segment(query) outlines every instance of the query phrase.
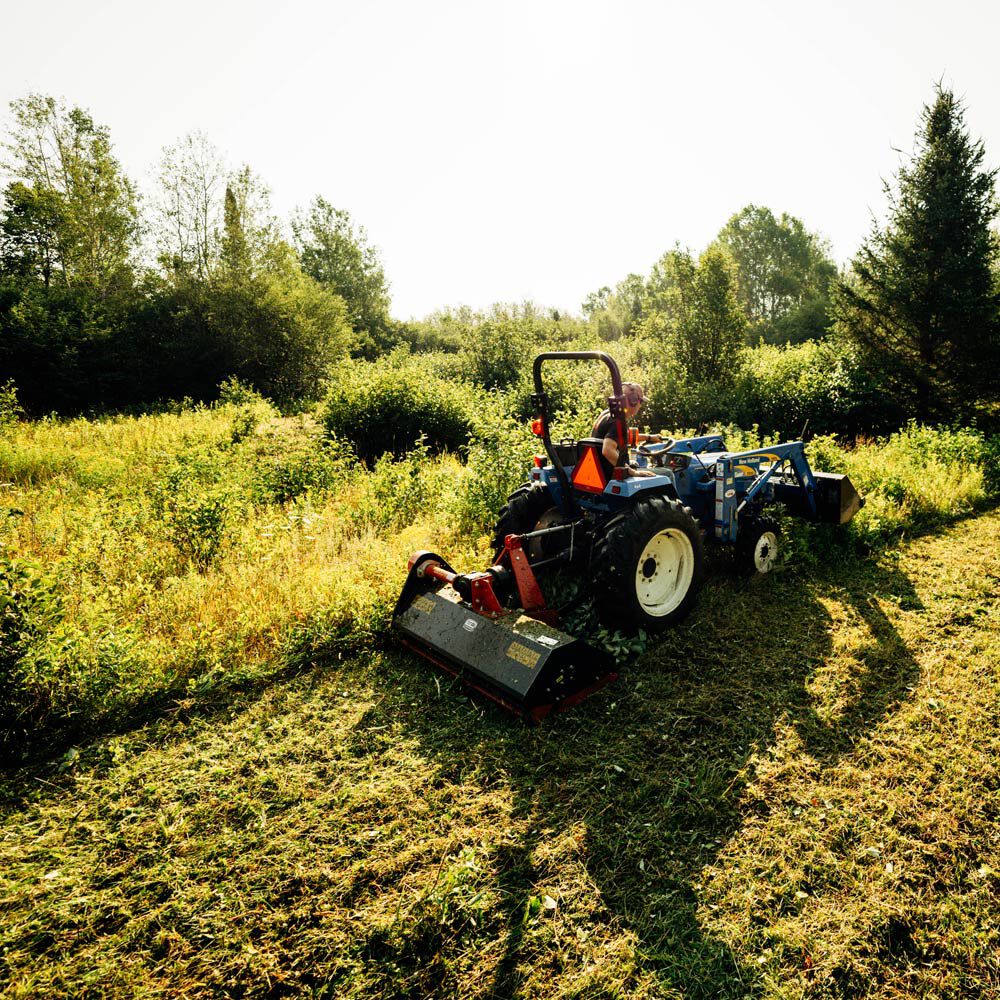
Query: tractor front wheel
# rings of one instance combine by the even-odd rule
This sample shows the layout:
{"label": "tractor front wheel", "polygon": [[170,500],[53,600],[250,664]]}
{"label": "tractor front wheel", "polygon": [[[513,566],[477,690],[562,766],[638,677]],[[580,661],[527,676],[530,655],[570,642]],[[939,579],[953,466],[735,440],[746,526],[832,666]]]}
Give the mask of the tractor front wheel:
{"label": "tractor front wheel", "polygon": [[643,631],[657,633],[682,620],[692,609],[702,581],[703,563],[703,544],[698,524],[680,503],[661,496],[639,499],[628,512],[613,519],[595,543],[591,559],[593,585],[597,612],[605,627],[626,632]]}
{"label": "tractor front wheel", "polygon": [[750,573],[766,574],[774,568],[779,554],[781,529],[776,520],[760,516],[740,525],[737,543],[737,557],[743,568]]}

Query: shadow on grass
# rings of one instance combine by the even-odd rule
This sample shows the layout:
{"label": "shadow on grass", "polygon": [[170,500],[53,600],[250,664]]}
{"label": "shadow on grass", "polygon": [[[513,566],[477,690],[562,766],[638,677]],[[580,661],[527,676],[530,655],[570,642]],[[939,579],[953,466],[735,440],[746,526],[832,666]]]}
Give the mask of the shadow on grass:
{"label": "shadow on grass", "polygon": [[[542,890],[554,896],[564,891],[540,849],[575,830],[586,831],[577,853],[600,897],[589,918],[634,935],[637,967],[626,993],[641,992],[638,980],[684,997],[746,997],[758,993],[758,967],[704,930],[699,915],[699,876],[741,827],[751,806],[741,804],[750,758],[776,744],[776,728],[793,726],[812,757],[831,764],[906,697],[919,669],[874,596],[890,597],[910,608],[920,607],[909,580],[899,571],[867,565],[830,571],[821,579],[804,580],[791,576],[743,581],[717,570],[693,618],[624,671],[620,681],[578,709],[529,732],[489,709],[482,719],[453,726],[442,725],[429,709],[412,717],[412,729],[442,772],[460,774],[474,761],[482,780],[505,780],[514,791],[513,819],[530,832],[495,856],[506,924],[502,954],[488,996],[525,996],[520,963],[530,964],[536,944],[526,944],[526,915]],[[851,652],[857,669],[835,712],[819,714],[810,685],[831,651],[831,633],[842,615],[864,630],[863,642]],[[415,690],[406,683],[398,698],[412,700]],[[444,696],[459,697],[457,686]]]}
{"label": "shadow on grass", "polygon": [[[578,708],[531,730],[479,701],[471,712],[458,684],[429,684],[434,668],[400,652],[374,670],[352,667],[372,691],[372,704],[348,734],[344,753],[377,757],[371,734],[399,721],[430,765],[428,781],[461,784],[472,796],[502,787],[510,802],[508,829],[496,831],[489,849],[497,897],[473,946],[437,923],[436,912],[406,932],[358,926],[353,946],[385,996],[450,995],[472,991],[456,971],[463,948],[489,946],[489,983],[476,982],[475,995],[509,998],[537,993],[539,969],[558,979],[562,995],[745,997],[760,993],[757,963],[711,931],[699,906],[701,876],[760,805],[744,801],[749,768],[790,726],[819,761],[833,763],[906,697],[918,667],[876,599],[889,599],[914,610],[920,606],[908,578],[890,566],[847,562],[806,578],[788,573],[749,581],[737,578],[721,562],[713,572],[694,617],[623,671],[621,680]],[[848,620],[858,636],[847,692],[833,713],[824,708],[814,689],[832,652],[832,633]],[[544,895],[552,895],[565,928],[620,947],[603,971],[585,973],[578,953],[553,946]],[[256,683],[239,693],[227,689],[177,710],[181,719],[212,721],[252,708],[265,685]],[[33,805],[66,792],[51,763],[27,776]],[[380,890],[373,873],[362,871],[353,890],[360,898]],[[330,667],[300,668],[302,687],[323,683]],[[191,735],[165,724],[149,737],[159,743]],[[19,809],[22,792],[9,784],[0,806]],[[335,996],[348,980],[317,984]],[[354,908],[349,892],[337,904]]]}

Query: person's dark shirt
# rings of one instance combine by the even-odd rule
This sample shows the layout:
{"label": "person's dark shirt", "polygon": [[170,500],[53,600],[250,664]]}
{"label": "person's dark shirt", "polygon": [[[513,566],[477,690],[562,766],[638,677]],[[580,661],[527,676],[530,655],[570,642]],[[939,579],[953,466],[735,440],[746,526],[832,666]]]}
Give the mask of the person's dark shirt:
{"label": "person's dark shirt", "polygon": [[[605,410],[598,417],[593,426],[591,436],[595,438],[609,438],[614,441],[618,448],[618,457],[617,466],[624,466],[628,464],[629,456],[627,444],[619,438],[619,422],[612,417],[609,410]],[[613,473],[614,466],[605,458],[602,451],[601,458],[602,467],[606,477],[610,478]]]}

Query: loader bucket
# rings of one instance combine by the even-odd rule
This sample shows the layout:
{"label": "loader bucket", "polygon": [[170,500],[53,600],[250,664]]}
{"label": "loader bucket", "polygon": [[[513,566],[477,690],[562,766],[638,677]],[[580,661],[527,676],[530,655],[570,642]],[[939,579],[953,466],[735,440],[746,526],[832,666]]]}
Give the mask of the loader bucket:
{"label": "loader bucket", "polygon": [[847,524],[863,506],[865,502],[851,482],[847,475],[818,472],[814,472],[816,486],[815,495],[817,511],[814,519],[805,494],[801,487],[789,484],[780,484],[776,486],[776,498],[784,503],[789,512],[796,515],[826,523],[837,524]]}
{"label": "loader bucket", "polygon": [[533,721],[580,702],[593,691],[617,678],[613,660],[605,653],[553,627],[517,611],[499,615],[479,614],[466,604],[450,585],[415,579],[412,569],[394,615],[394,627],[405,645],[514,713]]}

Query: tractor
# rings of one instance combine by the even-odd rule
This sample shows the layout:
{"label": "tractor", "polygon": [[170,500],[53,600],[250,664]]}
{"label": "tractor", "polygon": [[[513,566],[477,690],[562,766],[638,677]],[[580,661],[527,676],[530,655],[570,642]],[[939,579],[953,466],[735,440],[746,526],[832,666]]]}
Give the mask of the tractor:
{"label": "tractor", "polygon": [[499,514],[493,539],[494,563],[484,571],[459,574],[433,552],[415,552],[392,621],[403,643],[510,710],[533,721],[574,704],[618,676],[614,661],[600,649],[559,629],[559,612],[547,605],[538,579],[559,569],[581,577],[600,622],[610,630],[655,635],[683,620],[694,607],[702,579],[707,546],[732,547],[741,565],[761,575],[773,569],[780,549],[780,527],[768,511],[777,507],[809,520],[845,525],[865,503],[846,476],[810,470],[802,440],[733,453],[719,434],[636,445],[632,465],[607,470],[601,438],[552,440],[543,366],[566,361],[598,361],[607,367],[612,385],[607,408],[618,425],[618,441],[630,443],[621,375],[615,360],[601,351],[539,353],[533,364],[533,429],[545,453],[535,457],[529,481],[514,491]]}

